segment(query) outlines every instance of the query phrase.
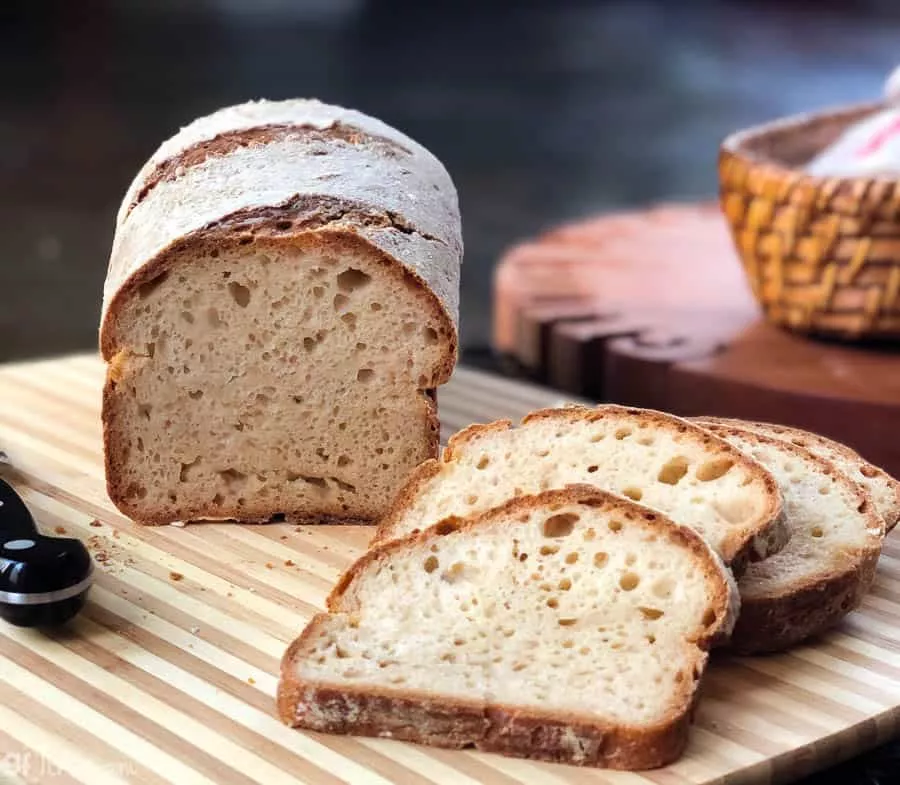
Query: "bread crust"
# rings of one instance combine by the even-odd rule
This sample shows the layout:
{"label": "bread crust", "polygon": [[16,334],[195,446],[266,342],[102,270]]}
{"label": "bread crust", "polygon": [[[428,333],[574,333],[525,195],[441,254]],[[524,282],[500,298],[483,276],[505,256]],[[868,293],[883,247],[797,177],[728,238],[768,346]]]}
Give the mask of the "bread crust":
{"label": "bread crust", "polygon": [[363,555],[345,572],[326,602],[331,613],[352,613],[359,608],[353,593],[353,582],[374,561],[449,534],[514,523],[517,515],[534,509],[576,503],[613,510],[637,524],[655,527],[672,540],[689,549],[697,558],[713,588],[709,600],[717,610],[716,619],[697,639],[691,680],[685,679],[666,717],[647,727],[619,724],[576,713],[546,711],[460,699],[413,690],[368,688],[302,681],[294,663],[328,614],[317,614],[284,654],[278,693],[278,710],[281,720],[288,725],[322,731],[384,737],[452,748],[473,747],[506,755],[573,764],[629,770],[657,768],[678,759],[686,746],[689,726],[698,695],[699,680],[708,659],[707,649],[732,621],[732,593],[725,566],[696,532],[632,501],[587,485],[574,485],[514,499],[479,516],[437,524],[424,531],[382,544]]}
{"label": "bread crust", "polygon": [[742,592],[741,612],[729,643],[731,649],[740,654],[760,654],[781,651],[802,641],[826,631],[859,605],[873,583],[884,537],[884,521],[875,510],[870,494],[838,467],[805,448],[770,435],[752,430],[752,423],[741,423],[744,427],[733,425],[733,421],[715,421],[711,418],[703,418],[704,425],[721,434],[733,434],[751,443],[774,446],[806,462],[810,461],[817,465],[820,474],[832,477],[855,501],[868,533],[865,548],[845,549],[836,554],[830,565],[801,583],[765,597],[758,597]]}
{"label": "bread crust", "polygon": [[701,425],[706,424],[741,427],[750,427],[772,435],[779,436],[814,453],[817,448],[823,447],[838,454],[849,464],[856,466],[861,474],[870,478],[876,478],[888,488],[892,497],[889,509],[884,516],[887,534],[893,530],[900,520],[900,482],[882,469],[868,462],[864,457],[848,446],[824,436],[795,427],[765,422],[745,421],[731,418],[713,417],[696,417],[691,420]]}
{"label": "bread crust", "polygon": [[[757,527],[731,533],[724,542],[722,558],[739,575],[749,563],[761,560],[778,552],[787,544],[790,534],[784,521],[781,495],[776,480],[769,471],[722,439],[689,421],[654,410],[633,408],[612,404],[605,404],[594,407],[571,406],[536,410],[522,419],[519,427],[525,427],[532,422],[551,419],[561,423],[591,422],[608,417],[640,418],[648,420],[658,427],[670,429],[674,426],[707,445],[711,443],[735,463],[763,480],[767,491],[769,505]],[[396,527],[410,505],[430,479],[440,473],[441,465],[453,462],[464,448],[483,437],[514,428],[512,421],[505,419],[490,423],[471,425],[451,437],[440,459],[426,462],[413,471],[388,512],[380,522],[373,543],[377,545],[390,540]]]}

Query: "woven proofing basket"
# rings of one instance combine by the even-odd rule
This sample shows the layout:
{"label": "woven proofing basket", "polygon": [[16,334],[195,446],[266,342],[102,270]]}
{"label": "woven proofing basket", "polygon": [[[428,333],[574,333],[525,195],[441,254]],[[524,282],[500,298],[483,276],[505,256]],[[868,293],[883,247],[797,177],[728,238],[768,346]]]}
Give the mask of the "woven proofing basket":
{"label": "woven proofing basket", "polygon": [[796,331],[851,340],[900,340],[900,181],[887,178],[816,177],[806,174],[801,167],[840,135],[849,124],[878,110],[881,105],[871,104],[818,114],[794,117],[739,132],[726,139],[721,146],[719,168],[721,204],[754,294],[770,321]]}

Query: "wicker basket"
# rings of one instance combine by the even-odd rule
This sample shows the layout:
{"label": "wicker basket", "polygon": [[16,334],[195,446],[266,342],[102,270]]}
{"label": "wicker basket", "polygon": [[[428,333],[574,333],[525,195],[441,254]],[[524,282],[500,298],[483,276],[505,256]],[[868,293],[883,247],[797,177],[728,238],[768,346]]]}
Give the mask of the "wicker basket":
{"label": "wicker basket", "polygon": [[768,319],[795,331],[851,340],[900,340],[900,180],[864,177],[813,177],[799,168],[838,137],[849,124],[878,110],[881,104],[869,104],[813,115],[794,117],[743,131],[728,137],[722,144],[719,163],[722,206],[751,286]]}

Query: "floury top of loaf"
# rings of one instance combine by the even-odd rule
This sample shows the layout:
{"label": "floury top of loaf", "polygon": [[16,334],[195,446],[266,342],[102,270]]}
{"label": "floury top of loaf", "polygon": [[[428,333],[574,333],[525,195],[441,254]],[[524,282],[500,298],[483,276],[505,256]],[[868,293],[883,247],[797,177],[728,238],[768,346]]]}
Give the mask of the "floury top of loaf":
{"label": "floury top of loaf", "polygon": [[447,381],[456,362],[459,274],[462,246],[457,194],[444,166],[420,144],[382,122],[361,113],[308,100],[254,102],[224,109],[190,124],[159,148],[131,184],[120,208],[104,294],[100,344],[108,369],[103,406],[107,483],[112,501],[135,519],[149,524],[196,518],[374,519],[382,514],[410,469],[438,452],[438,432],[434,388]]}

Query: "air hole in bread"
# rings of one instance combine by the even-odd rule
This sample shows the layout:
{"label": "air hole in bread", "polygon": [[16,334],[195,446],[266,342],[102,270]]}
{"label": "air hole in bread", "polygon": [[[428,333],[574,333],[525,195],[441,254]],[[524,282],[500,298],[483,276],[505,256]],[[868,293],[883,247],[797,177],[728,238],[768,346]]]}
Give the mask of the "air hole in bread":
{"label": "air hole in bread", "polygon": [[824,532],[823,528],[819,526],[816,526],[811,529],[811,536],[814,538],[820,538],[824,536]]}
{"label": "air hole in bread", "polygon": [[370,304],[370,309],[372,312],[376,312],[381,311],[384,307],[380,304],[382,303],[374,302]]}
{"label": "air hole in bread", "polygon": [[619,584],[624,591],[632,591],[640,584],[640,578],[636,573],[630,572],[626,572],[620,577]]}
{"label": "air hole in bread", "polygon": [[356,329],[357,318],[356,314],[352,312],[348,312],[341,316],[341,321],[352,331]]}
{"label": "air hole in bread", "polygon": [[616,533],[623,529],[623,523],[617,520],[613,520],[608,523],[608,527],[609,531]]}
{"label": "air hole in bread", "polygon": [[138,295],[140,299],[145,299],[151,295],[162,285],[168,277],[168,272],[163,272],[163,273],[142,284],[138,288]]}
{"label": "air hole in bread", "polygon": [[696,478],[702,482],[707,482],[717,480],[726,474],[734,466],[734,462],[731,458],[720,457],[703,463],[698,468],[696,472]]}
{"label": "air hole in bread", "polygon": [[822,484],[818,489],[819,495],[828,495],[831,491],[831,486],[827,484]]}
{"label": "air hole in bread", "polygon": [[334,296],[333,301],[333,307],[335,311],[339,311],[343,309],[349,303],[349,299],[345,294],[339,293]]}
{"label": "air hole in bread", "polygon": [[553,609],[558,608],[559,603],[557,597],[550,597],[546,602],[547,606]]}
{"label": "air hole in bread", "polygon": [[572,583],[569,578],[562,578],[558,584],[558,588],[563,591],[567,591],[571,589]]}
{"label": "air hole in bread", "polygon": [[639,606],[639,610],[644,619],[652,621],[660,619],[664,614],[663,610],[656,608],[643,606]]}
{"label": "air hole in bread", "polygon": [[573,513],[560,513],[549,517],[543,522],[542,531],[544,537],[565,537],[571,534],[574,528],[575,523],[579,522],[579,516]]}
{"label": "air hole in bread", "polygon": [[569,617],[567,618],[560,618],[558,621],[559,626],[566,627],[573,626],[577,623],[577,619]]}
{"label": "air hole in bread", "polygon": [[426,346],[433,346],[437,344],[439,339],[438,332],[434,328],[426,326],[423,330],[423,334],[425,339]]}
{"label": "air hole in bread", "polygon": [[704,613],[702,619],[702,624],[706,627],[712,626],[716,622],[717,616],[715,609],[711,608],[707,608]]}
{"label": "air hole in bread", "polygon": [[865,477],[870,479],[876,477],[878,473],[878,471],[874,466],[867,464],[860,467],[860,473]]}
{"label": "air hole in bread", "polygon": [[342,468],[351,465],[352,461],[349,457],[345,455],[338,456],[337,464],[339,468]]}
{"label": "air hole in bread", "polygon": [[299,479],[306,483],[315,487],[321,490],[327,490],[327,481],[322,477],[301,475]]}
{"label": "air hole in bread", "polygon": [[641,501],[643,494],[642,490],[633,486],[629,486],[622,490],[623,495],[635,501]]}
{"label": "air hole in bread", "polygon": [[374,378],[375,374],[374,370],[370,368],[363,368],[358,371],[357,376],[357,381],[365,383],[370,381]]}
{"label": "air hole in bread", "polygon": [[486,455],[481,456],[481,457],[476,465],[476,469],[483,470],[487,468],[490,462],[490,458]]}
{"label": "air hole in bread", "polygon": [[616,430],[615,435],[616,440],[623,440],[627,438],[632,435],[633,431],[630,427],[621,427]]}
{"label": "air hole in bread", "polygon": [[579,558],[579,554],[576,552],[571,552],[566,556],[565,560],[566,564],[575,564]]}
{"label": "air hole in bread", "polygon": [[590,439],[590,443],[595,443],[599,442],[604,439],[606,434],[602,432],[597,432],[592,435]]}
{"label": "air hole in bread", "polygon": [[562,647],[566,649],[569,649],[574,647],[574,641],[571,639],[566,639],[562,641]]}
{"label": "air hole in bread", "polygon": [[[638,439],[638,443],[642,446],[652,446],[654,443],[654,436],[646,435],[642,436]],[[645,428],[645,424],[641,424],[641,428]]]}
{"label": "air hole in bread", "polygon": [[471,506],[476,504],[478,501],[478,496],[475,494],[470,494],[466,497],[465,502],[466,504]]}
{"label": "air hole in bread", "polygon": [[202,390],[190,390],[188,393],[189,397],[194,400],[198,400],[202,398],[204,394]]}
{"label": "air hole in bread", "polygon": [[212,497],[212,504],[215,506],[220,506],[224,502],[224,498],[221,494],[217,493]]}
{"label": "air hole in bread", "polygon": [[555,545],[543,545],[540,549],[540,554],[545,556],[549,555],[553,555],[559,551],[559,546]]}
{"label": "air hole in bread", "polygon": [[151,418],[151,414],[153,408],[151,404],[138,404],[138,415],[143,417],[148,420]]}
{"label": "air hole in bread", "polygon": [[194,461],[186,463],[181,463],[179,478],[180,482],[188,482],[195,478],[201,463],[201,458],[197,457]]}
{"label": "air hole in bread", "polygon": [[586,541],[593,541],[596,537],[596,532],[593,528],[589,528],[584,532],[583,539]]}
{"label": "air hole in bread", "polygon": [[325,291],[325,287],[321,286],[314,286],[312,289],[312,293],[315,298],[320,299],[324,297]]}
{"label": "air hole in bread", "polygon": [[435,571],[439,566],[439,561],[436,556],[430,556],[424,561],[423,566],[424,571],[429,574]]}
{"label": "air hole in bread", "polygon": [[338,489],[348,493],[356,493],[356,486],[349,483],[343,481],[336,477],[329,477],[330,480]]}
{"label": "air hole in bread", "polygon": [[353,268],[348,268],[337,276],[337,280],[338,288],[343,292],[351,293],[363,288],[371,282],[371,277],[360,270]]}
{"label": "air hole in bread", "polygon": [[658,473],[657,480],[662,483],[675,486],[684,477],[688,470],[689,462],[684,456],[675,456],[664,464]]}
{"label": "air hole in bread", "polygon": [[246,483],[247,475],[241,472],[231,468],[216,472],[226,484],[230,492],[241,487]]}
{"label": "air hole in bread", "polygon": [[632,553],[628,553],[625,559],[625,566],[631,566],[635,564],[637,559],[636,555]]}
{"label": "air hole in bread", "polygon": [[193,324],[195,320],[193,313],[189,311],[185,310],[181,312],[181,318],[189,324]]}
{"label": "air hole in bread", "polygon": [[249,288],[234,281],[228,282],[228,290],[230,295],[234,301],[239,307],[244,308],[249,304],[251,297],[251,293]]}
{"label": "air hole in bread", "polygon": [[587,472],[590,473],[594,473],[598,471],[599,467],[598,465],[591,465],[587,467]]}
{"label": "air hole in bread", "polygon": [[600,568],[605,567],[609,560],[609,557],[607,553],[601,551],[594,554],[593,560],[594,566]]}

